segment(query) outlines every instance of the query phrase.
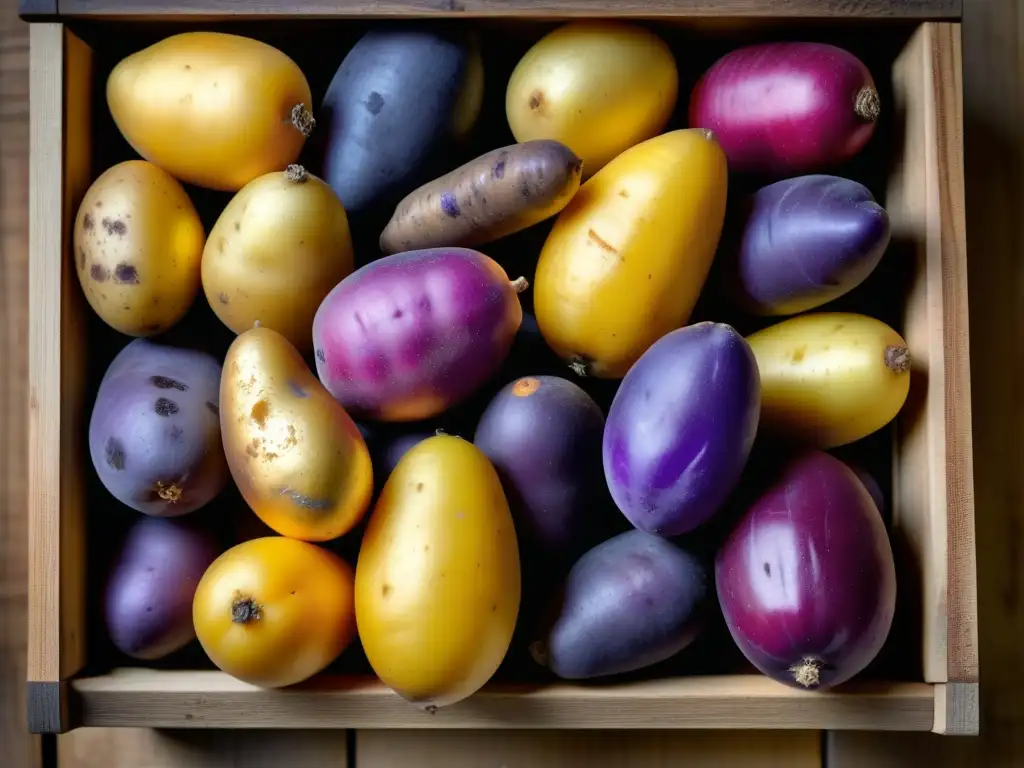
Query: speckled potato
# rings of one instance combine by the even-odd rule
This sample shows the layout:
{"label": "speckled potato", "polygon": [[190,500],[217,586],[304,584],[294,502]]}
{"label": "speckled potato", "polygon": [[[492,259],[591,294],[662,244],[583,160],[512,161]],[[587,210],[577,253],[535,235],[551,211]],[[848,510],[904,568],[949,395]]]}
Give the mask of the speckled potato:
{"label": "speckled potato", "polygon": [[257,178],[240,190],[224,209],[210,233],[202,259],[202,283],[208,301],[220,320],[237,334],[253,327],[255,322],[279,332],[302,352],[312,349],[312,321],[318,307],[330,290],[353,270],[353,250],[347,217],[340,199],[326,183],[296,164],[283,171],[276,171]]}
{"label": "speckled potato", "polygon": [[371,463],[367,446],[354,421],[317,380],[295,348],[282,335],[268,328],[257,327],[240,334],[229,348],[223,366],[220,391],[222,436],[229,469],[245,501],[270,528],[287,537],[309,541],[326,541],[343,535],[359,522],[367,510],[373,490]]}
{"label": "speckled potato", "polygon": [[84,293],[91,307],[105,322],[119,332],[134,336],[149,336],[168,330],[187,313],[199,291],[201,260],[205,239],[203,227],[195,208],[182,186],[166,172],[146,161],[134,160],[116,164],[96,179],[86,193],[79,208],[73,231],[75,266]]}

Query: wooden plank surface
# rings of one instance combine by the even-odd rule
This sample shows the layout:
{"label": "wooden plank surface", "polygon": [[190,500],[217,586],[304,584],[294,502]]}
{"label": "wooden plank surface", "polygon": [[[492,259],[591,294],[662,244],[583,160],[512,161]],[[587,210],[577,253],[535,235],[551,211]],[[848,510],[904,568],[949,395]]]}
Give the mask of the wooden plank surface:
{"label": "wooden plank surface", "polygon": [[974,457],[981,692],[981,737],[964,739],[908,734],[833,733],[828,740],[829,768],[885,768],[924,763],[936,767],[1024,765],[1024,659],[1020,639],[1024,626],[1024,454],[1020,437],[1024,427],[1024,189],[1024,0],[969,0],[965,3],[962,35],[966,174],[966,208],[972,368]]}
{"label": "wooden plank surface", "polygon": [[[298,2],[274,0],[57,0],[60,15],[110,15],[137,16],[170,14],[270,16],[296,15],[321,16],[390,16],[394,15],[460,17],[487,16],[491,15],[541,17],[588,15],[635,17],[680,16],[731,17],[754,16],[841,18],[955,18],[961,15],[962,0],[615,0],[440,0],[305,0]],[[25,9],[26,14],[38,14],[40,3],[31,1]]]}
{"label": "wooden plank surface", "polygon": [[25,417],[27,398],[27,293],[28,229],[27,204],[29,132],[28,127],[28,27],[17,19],[15,2],[0,4],[0,360],[4,360],[0,382],[0,439],[3,447],[0,462],[0,617],[0,730],[0,765],[18,768],[40,765],[40,739],[28,734],[24,703],[26,695],[27,519],[25,514],[27,487],[27,433]]}

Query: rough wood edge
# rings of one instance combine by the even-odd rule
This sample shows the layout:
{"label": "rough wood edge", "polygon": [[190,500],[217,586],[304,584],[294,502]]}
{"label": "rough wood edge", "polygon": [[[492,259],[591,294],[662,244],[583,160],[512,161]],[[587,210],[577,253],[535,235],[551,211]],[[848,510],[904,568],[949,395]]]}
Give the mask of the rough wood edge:
{"label": "rough wood edge", "polygon": [[35,734],[60,734],[70,730],[68,712],[68,688],[66,683],[55,681],[50,682],[34,681],[27,684],[27,718],[29,732]]}
{"label": "rough wood edge", "polygon": [[361,0],[317,0],[291,4],[254,0],[201,0],[170,2],[163,0],[59,0],[23,0],[20,12],[27,20],[99,16],[129,18],[188,16],[247,18],[278,18],[297,16],[329,18],[358,17],[429,17],[456,18],[495,17],[551,18],[595,15],[620,18],[725,17],[879,19],[959,19],[962,14],[962,0],[861,0],[854,2],[830,0],[647,0],[613,3],[608,0]]}
{"label": "rough wood edge", "polygon": [[465,701],[427,715],[374,680],[363,678],[325,678],[285,690],[261,690],[218,672],[184,672],[124,669],[102,676],[71,681],[83,726],[182,728],[348,728],[631,729],[851,729],[927,731],[933,727],[935,699],[931,686],[921,683],[863,683],[847,686],[845,691],[817,693],[796,690],[758,675],[671,679],[612,686],[489,686]]}
{"label": "rough wood edge", "polygon": [[977,591],[969,337],[969,323],[965,221],[961,29],[959,24],[926,24],[930,39],[931,69],[934,106],[938,208],[940,220],[936,223],[941,257],[945,391],[945,454],[947,575],[946,596],[947,618],[946,661],[948,681],[976,683],[979,675],[977,619]]}
{"label": "rough wood edge", "polygon": [[934,733],[946,735],[975,736],[979,735],[981,714],[980,707],[979,684],[975,682],[953,682],[934,686],[935,700],[934,723],[932,729]]}

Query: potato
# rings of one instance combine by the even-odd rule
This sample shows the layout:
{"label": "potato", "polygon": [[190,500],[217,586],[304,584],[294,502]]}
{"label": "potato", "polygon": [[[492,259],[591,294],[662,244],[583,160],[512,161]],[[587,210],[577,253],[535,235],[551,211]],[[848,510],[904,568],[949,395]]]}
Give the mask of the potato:
{"label": "potato", "polygon": [[330,290],[353,270],[353,248],[346,213],[338,197],[326,183],[296,164],[283,171],[273,171],[254,180],[237,193],[223,211],[211,231],[202,257],[202,281],[206,296],[216,315],[236,334],[252,328],[255,322],[280,333],[303,353],[312,350],[312,325],[315,312]]}
{"label": "potato", "polygon": [[564,208],[579,188],[582,163],[566,146],[555,141],[539,140],[496,149],[417,189],[402,200],[380,238],[380,250],[386,254],[437,246],[473,246],[493,241],[531,226],[556,214]]}
{"label": "potato", "polygon": [[542,38],[521,59],[510,78],[506,93],[506,115],[513,134],[518,142],[549,138],[563,143],[583,159],[583,175],[588,178],[623,151],[660,133],[669,121],[678,97],[678,70],[671,50],[658,36],[643,28],[619,22],[589,20],[567,23]]}
{"label": "potato", "polygon": [[203,227],[195,208],[182,186],[166,172],[149,162],[135,160],[118,163],[95,180],[84,196],[75,221],[73,237],[76,269],[87,300],[96,313],[111,327],[127,335],[148,336],[168,330],[187,313],[199,291],[201,260],[205,240]]}
{"label": "potato", "polygon": [[181,520],[150,518],[140,519],[134,524],[119,551],[108,577],[104,607],[107,630],[113,645],[128,656],[143,660],[159,659],[182,648],[195,638],[192,611],[193,598],[201,578],[218,553],[213,538],[197,526]]}
{"label": "potato", "polygon": [[211,189],[235,191],[260,175],[284,168],[296,160],[315,124],[311,112],[312,97],[305,75],[287,55],[263,42],[236,35],[213,32],[190,32],[172,35],[120,61],[108,77],[106,95],[111,115],[126,140],[139,154],[181,180]]}
{"label": "potato", "polygon": [[219,392],[221,367],[213,357],[201,352],[158,344],[139,338],[128,344],[114,359],[102,379],[90,419],[88,440],[91,459],[101,482],[116,499],[140,512],[157,516],[179,516],[199,508],[214,498],[227,482],[228,470],[221,443],[219,421]]}

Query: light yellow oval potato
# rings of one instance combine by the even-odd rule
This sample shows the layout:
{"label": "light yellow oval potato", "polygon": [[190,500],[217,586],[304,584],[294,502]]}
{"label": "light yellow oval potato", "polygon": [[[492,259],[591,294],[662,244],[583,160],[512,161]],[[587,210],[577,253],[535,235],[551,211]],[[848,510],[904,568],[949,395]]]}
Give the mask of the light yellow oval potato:
{"label": "light yellow oval potato", "polygon": [[528,50],[513,71],[506,90],[506,114],[512,132],[518,142],[549,138],[569,146],[583,161],[583,178],[590,177],[623,151],[660,133],[666,126],[678,101],[678,71],[672,51],[660,37],[641,27],[616,21],[573,21],[552,31]]}
{"label": "light yellow oval potato", "polygon": [[216,190],[236,191],[256,177],[275,170],[282,170],[296,159],[315,123],[311,113],[312,94],[304,74],[286,54],[267,44],[247,37],[215,32],[190,32],[170,36],[120,61],[108,76],[106,95],[111,115],[126,140],[140,155],[185,182]]}
{"label": "light yellow oval potato", "polygon": [[364,652],[378,677],[401,696],[424,710],[449,705],[470,696],[487,682],[501,664],[510,644],[520,604],[520,564],[517,540],[509,508],[498,475],[486,456],[475,445],[456,436],[438,435],[420,442],[404,455],[391,474],[372,513],[361,544],[356,571],[356,621]]}
{"label": "light yellow oval potato", "polygon": [[201,260],[205,239],[202,223],[195,208],[181,184],[163,170],[145,160],[121,162],[107,170],[87,190],[77,213],[73,233],[75,266],[85,296],[93,310],[110,326],[122,333],[134,336],[150,336],[165,331],[177,323],[191,307],[200,289]]}
{"label": "light yellow oval potato", "polygon": [[286,171],[268,173],[250,182],[227,204],[210,233],[202,260],[202,282],[208,301],[220,320],[237,334],[252,328],[257,322],[284,335],[301,353],[312,350],[312,322],[319,304],[335,285],[353,271],[354,257],[348,221],[342,203],[328,184],[299,166],[291,166]]}
{"label": "light yellow oval potato", "polygon": [[861,314],[821,312],[797,316],[751,334],[747,339],[757,361],[761,379],[761,429],[821,449],[837,447],[863,438],[890,423],[903,407],[909,392],[911,377],[911,358],[906,341],[897,332],[881,321]]}

